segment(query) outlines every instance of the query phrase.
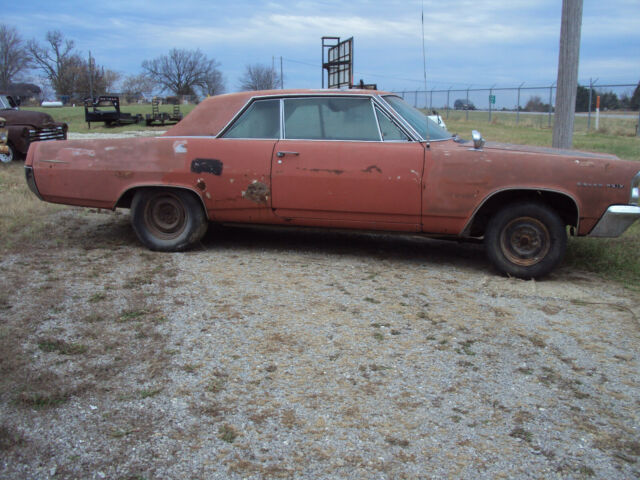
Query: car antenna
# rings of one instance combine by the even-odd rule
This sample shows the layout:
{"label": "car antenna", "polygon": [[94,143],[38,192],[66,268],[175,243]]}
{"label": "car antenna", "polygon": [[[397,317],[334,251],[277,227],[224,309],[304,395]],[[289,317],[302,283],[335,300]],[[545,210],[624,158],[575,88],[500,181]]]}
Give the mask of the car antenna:
{"label": "car antenna", "polygon": [[[424,23],[424,0],[422,2],[421,18],[422,34],[422,41],[423,63],[423,69],[424,87],[425,99],[426,97],[427,86],[426,65],[426,51],[425,46]],[[425,115],[425,134],[426,146],[429,147],[429,134],[428,115]]]}

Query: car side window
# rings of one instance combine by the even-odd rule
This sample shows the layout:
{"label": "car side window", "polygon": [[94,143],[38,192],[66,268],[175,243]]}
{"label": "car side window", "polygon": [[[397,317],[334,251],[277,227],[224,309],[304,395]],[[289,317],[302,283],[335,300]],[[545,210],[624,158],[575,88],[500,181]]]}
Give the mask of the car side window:
{"label": "car side window", "polygon": [[280,138],[280,99],[271,99],[269,100],[257,100],[249,107],[223,135],[223,138],[241,138],[245,139],[249,138],[260,139],[276,139]]}
{"label": "car side window", "polygon": [[409,137],[396,125],[391,121],[391,119],[376,106],[376,113],[378,120],[383,141],[410,141]]}
{"label": "car side window", "polygon": [[285,138],[290,139],[302,139],[380,141],[376,118],[369,98],[343,97],[312,97],[310,98],[293,98],[284,100],[285,130]]}

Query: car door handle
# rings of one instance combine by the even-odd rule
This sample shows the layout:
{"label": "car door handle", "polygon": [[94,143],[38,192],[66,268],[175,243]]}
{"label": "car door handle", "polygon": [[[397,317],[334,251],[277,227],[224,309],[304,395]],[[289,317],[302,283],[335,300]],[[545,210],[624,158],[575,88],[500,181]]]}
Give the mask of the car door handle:
{"label": "car door handle", "polygon": [[278,151],[277,154],[278,157],[283,157],[286,155],[293,155],[298,156],[299,154],[299,152],[289,151]]}

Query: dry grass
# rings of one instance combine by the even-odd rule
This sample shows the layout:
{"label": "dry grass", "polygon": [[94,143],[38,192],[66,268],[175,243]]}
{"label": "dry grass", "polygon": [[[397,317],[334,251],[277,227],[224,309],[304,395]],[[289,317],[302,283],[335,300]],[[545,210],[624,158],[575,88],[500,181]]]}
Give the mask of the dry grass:
{"label": "dry grass", "polygon": [[37,241],[47,238],[50,230],[49,219],[51,214],[64,208],[60,206],[43,202],[36,197],[27,187],[24,175],[24,170],[22,162],[13,162],[7,165],[0,165],[0,230],[2,234],[0,238],[0,250],[15,247],[28,241]]}

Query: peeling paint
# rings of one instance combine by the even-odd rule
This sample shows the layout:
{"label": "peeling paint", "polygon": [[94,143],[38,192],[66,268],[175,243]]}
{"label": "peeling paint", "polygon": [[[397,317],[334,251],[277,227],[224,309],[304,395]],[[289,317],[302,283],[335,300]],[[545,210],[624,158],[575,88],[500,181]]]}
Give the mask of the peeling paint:
{"label": "peeling paint", "polygon": [[115,174],[115,176],[119,178],[126,179],[132,177],[133,173],[132,171],[116,171]]}
{"label": "peeling paint", "polygon": [[175,154],[180,154],[187,153],[187,141],[175,141],[173,144],[173,149]]}
{"label": "peeling paint", "polygon": [[333,169],[309,169],[309,171],[314,172],[323,172],[332,173],[338,175],[339,175],[345,172],[343,170]]}
{"label": "peeling paint", "polygon": [[265,184],[261,182],[255,180],[250,184],[249,184],[246,191],[242,191],[242,197],[253,202],[261,204],[267,205],[270,192],[269,187]]}
{"label": "peeling paint", "polygon": [[369,166],[363,170],[362,171],[362,172],[367,173],[372,173],[373,171],[377,171],[378,173],[382,173],[382,171],[379,167],[375,165],[370,165],[372,166]]}
{"label": "peeling paint", "polygon": [[205,179],[199,178],[196,183],[196,186],[199,190],[204,191],[206,190],[206,184],[204,180]]}
{"label": "peeling paint", "polygon": [[110,147],[105,147],[105,151],[110,151],[115,150],[119,147],[112,146],[108,146]]}
{"label": "peeling paint", "polygon": [[217,159],[213,159],[195,158],[191,163],[191,172],[196,173],[209,173],[218,176],[222,175],[223,167],[223,162]]}
{"label": "peeling paint", "polygon": [[210,193],[208,192],[206,192],[205,195],[207,199],[211,199],[212,198]]}
{"label": "peeling paint", "polygon": [[72,156],[86,156],[95,157],[95,151],[93,150],[77,148],[69,148],[71,149],[66,149],[66,150],[70,151]]}

